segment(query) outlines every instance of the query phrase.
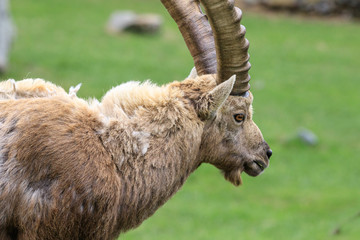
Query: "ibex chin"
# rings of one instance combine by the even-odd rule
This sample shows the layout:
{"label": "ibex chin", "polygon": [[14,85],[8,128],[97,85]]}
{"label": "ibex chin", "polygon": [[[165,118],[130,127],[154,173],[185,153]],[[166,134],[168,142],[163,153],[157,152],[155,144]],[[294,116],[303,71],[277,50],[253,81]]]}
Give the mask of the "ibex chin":
{"label": "ibex chin", "polygon": [[248,41],[244,37],[245,30],[240,24],[241,11],[230,2],[221,0],[200,0],[207,17],[201,11],[199,2],[194,0],[161,0],[177,23],[195,62],[195,68],[184,81],[171,83],[160,87],[147,82],[142,84],[131,82],[120,85],[107,92],[100,103],[96,100],[88,101],[76,97],[76,88],[68,94],[60,87],[40,79],[15,82],[11,80],[0,83],[0,239],[114,239],[121,233],[137,226],[150,216],[180,188],[191,173],[203,163],[210,163],[222,171],[226,179],[235,185],[241,185],[241,172],[257,177],[268,165],[272,152],[252,119],[252,95],[249,91]]}

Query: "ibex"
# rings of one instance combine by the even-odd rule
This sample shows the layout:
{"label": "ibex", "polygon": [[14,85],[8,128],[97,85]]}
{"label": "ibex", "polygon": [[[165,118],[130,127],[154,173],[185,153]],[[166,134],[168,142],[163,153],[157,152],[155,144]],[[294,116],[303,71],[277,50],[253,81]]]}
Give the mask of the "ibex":
{"label": "ibex", "polygon": [[202,0],[201,4],[206,11],[207,17],[201,11],[199,2],[192,0],[161,0],[177,23],[194,59],[196,68],[185,81],[171,83],[160,87],[147,82],[143,83],[131,82],[120,85],[107,92],[101,102],[84,100],[76,97],[74,88],[71,94],[66,93],[62,88],[41,80],[6,81],[0,85],[0,239],[115,239],[119,234],[139,225],[162,205],[182,186],[189,175],[203,163],[210,163],[222,171],[226,179],[235,185],[241,185],[241,172],[257,177],[268,165],[272,152],[252,118],[252,95],[249,91],[248,41],[244,37],[245,29],[239,25],[241,13],[231,1],[215,0]]}

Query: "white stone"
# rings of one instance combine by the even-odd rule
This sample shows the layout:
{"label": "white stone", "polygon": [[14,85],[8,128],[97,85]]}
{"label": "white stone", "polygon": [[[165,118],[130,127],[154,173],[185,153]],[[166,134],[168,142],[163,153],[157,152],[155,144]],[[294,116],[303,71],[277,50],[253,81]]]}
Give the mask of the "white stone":
{"label": "white stone", "polygon": [[0,0],[0,73],[2,73],[6,71],[8,63],[8,57],[11,45],[13,40],[15,36],[15,28],[12,21],[9,11],[8,2],[8,0]]}

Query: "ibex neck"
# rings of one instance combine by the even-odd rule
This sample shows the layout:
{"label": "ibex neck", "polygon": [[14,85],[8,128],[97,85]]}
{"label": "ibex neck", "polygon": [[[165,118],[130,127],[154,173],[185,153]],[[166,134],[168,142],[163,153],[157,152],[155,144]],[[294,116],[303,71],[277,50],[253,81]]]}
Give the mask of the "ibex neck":
{"label": "ibex neck", "polygon": [[200,145],[203,126],[201,122],[188,119],[183,119],[178,121],[172,122],[173,119],[165,118],[160,118],[161,123],[148,122],[147,124],[141,122],[149,117],[156,120],[155,116],[141,116],[144,118],[137,118],[120,122],[118,120],[111,122],[108,128],[102,136],[104,145],[112,155],[118,169],[118,173],[121,181],[120,186],[121,188],[118,219],[121,232],[137,226],[149,217],[175,193],[179,190],[187,178],[200,164],[196,159]]}

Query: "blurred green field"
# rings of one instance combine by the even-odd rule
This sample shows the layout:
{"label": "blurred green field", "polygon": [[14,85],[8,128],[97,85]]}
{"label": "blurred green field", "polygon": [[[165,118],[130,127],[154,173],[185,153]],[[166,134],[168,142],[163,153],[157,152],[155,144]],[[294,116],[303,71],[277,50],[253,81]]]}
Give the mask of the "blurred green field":
{"label": "blurred green field", "polygon": [[[360,217],[350,219],[360,212],[360,24],[339,21],[310,20],[280,16],[267,17],[244,12],[243,23],[247,29],[247,37],[250,42],[252,89],[254,96],[255,119],[274,153],[270,167],[261,176],[254,178],[243,175],[244,186],[236,188],[224,180],[218,170],[211,166],[202,166],[191,176],[182,189],[163,207],[137,229],[122,235],[121,239],[194,239],[198,240],[217,239],[254,239],[258,240],[285,239],[297,240],[310,239],[360,239]],[[166,13],[159,0],[12,0],[11,6],[14,19],[18,28],[18,36],[11,54],[11,70],[0,79],[14,78],[18,79],[40,77],[58,84],[67,89],[72,85],[83,83],[79,96],[99,98],[111,87],[129,80],[151,80],[160,84],[185,78],[194,64],[175,25]],[[104,26],[111,12],[118,9],[131,9],[140,13],[155,12],[164,16],[165,24],[160,34],[152,36],[125,34],[121,36],[111,36],[105,33]],[[319,137],[319,145],[309,146],[296,139],[296,135],[300,126],[309,129]],[[333,232],[339,225],[343,226],[338,234],[334,236]]]}

